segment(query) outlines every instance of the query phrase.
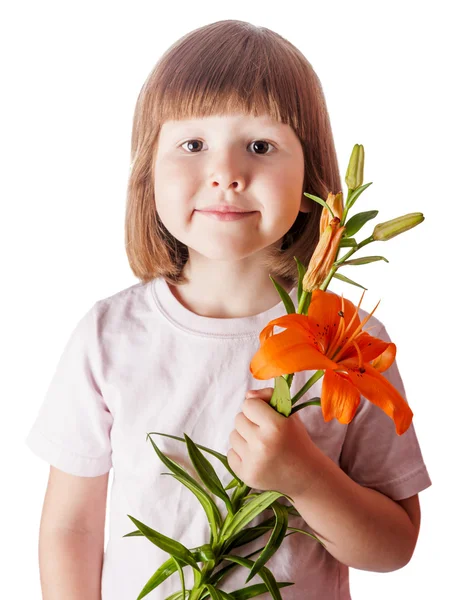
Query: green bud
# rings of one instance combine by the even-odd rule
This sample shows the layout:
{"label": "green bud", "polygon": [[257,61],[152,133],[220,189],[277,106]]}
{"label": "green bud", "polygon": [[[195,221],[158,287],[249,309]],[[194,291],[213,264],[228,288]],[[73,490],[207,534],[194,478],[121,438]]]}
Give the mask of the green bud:
{"label": "green bud", "polygon": [[418,212],[410,213],[376,225],[372,235],[374,241],[386,241],[412,228],[421,223],[424,219],[423,213]]}
{"label": "green bud", "polygon": [[355,144],[350,159],[345,179],[345,181],[349,189],[354,190],[361,186],[363,182],[364,162],[364,149],[363,145]]}

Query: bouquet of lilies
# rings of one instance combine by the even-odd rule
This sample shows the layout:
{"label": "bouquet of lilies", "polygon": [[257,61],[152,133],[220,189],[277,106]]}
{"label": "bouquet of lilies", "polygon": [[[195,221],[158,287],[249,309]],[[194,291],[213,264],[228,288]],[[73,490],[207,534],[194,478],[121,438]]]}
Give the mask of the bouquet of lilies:
{"label": "bouquet of lilies", "polygon": [[[275,383],[269,405],[286,418],[309,405],[320,405],[325,422],[334,418],[347,425],[354,417],[362,395],[383,410],[394,422],[397,435],[402,435],[410,426],[413,414],[406,401],[382,374],[395,360],[396,346],[371,335],[363,328],[378,306],[360,322],[359,311],[364,292],[356,308],[351,301],[326,290],[333,277],[360,288],[367,289],[337,271],[347,265],[360,265],[387,259],[382,256],[350,257],[359,250],[374,241],[386,241],[424,221],[423,213],[411,213],[376,225],[371,235],[358,243],[355,237],[366,223],[377,216],[378,211],[359,212],[348,218],[348,214],[362,193],[371,183],[363,184],[364,148],[356,143],[351,155],[345,180],[349,189],[345,203],[342,192],[329,194],[326,200],[307,193],[305,195],[323,206],[320,222],[320,239],[306,269],[295,256],[298,272],[297,307],[284,289],[271,277],[288,313],[272,321],[260,332],[260,347],[251,360],[250,371],[256,380],[274,379]],[[182,466],[162,453],[150,437],[152,433],[146,434],[157,455],[175,478],[196,496],[206,514],[211,532],[209,543],[191,549],[127,515],[138,529],[122,537],[143,536],[170,555],[144,586],[137,599],[143,598],[174,573],[179,572],[181,588],[165,600],[247,599],[269,592],[274,600],[281,600],[280,588],[294,584],[290,582],[278,582],[265,564],[279,548],[284,538],[295,533],[307,535],[323,545],[320,539],[308,532],[288,525],[289,515],[301,516],[294,506],[279,502],[279,498],[293,499],[282,492],[270,490],[255,494],[233,471],[225,455],[195,443],[185,433],[183,438],[162,433],[151,432],[183,442],[200,481],[196,481]],[[238,565],[250,570],[245,584],[257,573],[264,584],[253,585],[228,593],[219,588],[223,578]],[[263,547],[244,557],[234,554],[236,549],[268,533],[272,533]],[[290,390],[294,373],[307,370],[316,371],[292,398]],[[205,453],[215,457],[233,477],[225,488]],[[294,405],[323,376],[321,396]],[[246,527],[252,520],[271,507],[274,514],[254,527]],[[188,566],[193,570],[193,589],[187,589],[183,569]],[[211,494],[221,499],[226,506],[226,516],[222,515]],[[274,334],[275,326],[285,330]],[[343,248],[348,249],[343,256],[338,256]]]}

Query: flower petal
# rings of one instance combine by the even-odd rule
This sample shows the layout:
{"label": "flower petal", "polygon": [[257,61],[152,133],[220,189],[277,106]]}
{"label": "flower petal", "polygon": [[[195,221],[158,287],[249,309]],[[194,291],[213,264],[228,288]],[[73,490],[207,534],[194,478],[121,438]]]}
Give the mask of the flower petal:
{"label": "flower petal", "polygon": [[307,342],[311,344],[314,339],[314,335],[309,318],[305,315],[294,313],[292,313],[282,316],[270,321],[260,333],[259,339],[261,346],[266,339],[272,335],[274,335],[273,330],[276,325],[282,328],[293,328],[297,330],[302,340],[307,338]]}
{"label": "flower petal", "polygon": [[307,370],[315,370],[328,368],[337,369],[337,364],[329,359],[320,352],[314,344],[308,343],[301,337],[300,332],[293,329],[288,329],[266,339],[263,344],[253,357],[250,364],[250,371],[255,379],[270,379],[277,376]]}
{"label": "flower petal", "polygon": [[360,393],[345,375],[335,372],[328,368],[324,375],[321,394],[321,405],[323,416],[325,421],[329,421],[335,417],[340,423],[347,424],[352,420],[355,415],[360,402]]}
{"label": "flower petal", "polygon": [[314,328],[318,331],[317,339],[322,345],[325,352],[331,341],[336,334],[339,324],[341,318],[339,314],[341,307],[341,298],[335,294],[326,292],[317,289],[313,291],[311,300],[308,311],[308,316],[311,320]]}
{"label": "flower petal", "polygon": [[[336,314],[342,307],[342,297],[332,292],[329,292],[318,289],[313,292],[309,309],[308,314],[310,317],[317,318],[323,317],[323,312],[330,309],[336,311]],[[344,297],[344,315],[348,323],[352,319],[356,312],[356,306],[351,301]],[[360,325],[360,320],[357,314],[356,319],[354,324],[355,328]]]}
{"label": "flower petal", "polygon": [[[363,332],[355,340],[360,350],[363,362],[370,362],[375,360],[379,361],[380,356],[384,355],[382,365],[387,364],[385,368],[376,369],[382,371],[386,370],[394,361],[395,355],[390,347],[395,345]],[[341,358],[338,362],[355,370],[359,365],[357,349],[352,345],[346,349]],[[373,362],[371,366],[375,366]]]}
{"label": "flower petal", "polygon": [[396,345],[393,343],[389,343],[386,349],[369,364],[379,372],[383,372],[387,370],[395,360],[396,352]]}
{"label": "flower petal", "polygon": [[397,434],[402,435],[409,427],[412,421],[413,414],[407,402],[384,376],[366,362],[363,367],[364,371],[347,369],[351,381],[364,397],[380,408],[394,421]]}
{"label": "flower petal", "polygon": [[[348,326],[353,318],[353,322],[350,328],[350,333],[353,333],[361,323],[360,319],[356,313],[356,306],[346,298],[344,298],[343,318],[340,314],[342,307],[342,298],[336,294],[319,290],[313,290],[312,295],[311,302],[309,306],[308,315],[313,323],[312,328],[318,323],[319,325],[318,330],[322,330],[327,347],[336,334],[341,318],[345,319],[346,326]],[[343,346],[344,340],[341,341]]]}
{"label": "flower petal", "polygon": [[345,227],[340,225],[340,218],[334,217],[321,235],[310,260],[302,282],[302,286],[305,291],[312,292],[316,289],[319,289],[326,278],[336,258],[339,246]]}

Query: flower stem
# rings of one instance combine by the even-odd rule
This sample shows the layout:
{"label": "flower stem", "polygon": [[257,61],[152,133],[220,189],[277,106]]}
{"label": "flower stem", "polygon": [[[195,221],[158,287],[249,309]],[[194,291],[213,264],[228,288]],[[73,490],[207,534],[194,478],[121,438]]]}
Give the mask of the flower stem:
{"label": "flower stem", "polygon": [[[334,275],[341,264],[345,262],[350,256],[366,245],[374,241],[373,236],[371,236],[361,242],[356,246],[352,247],[346,254],[339,259],[337,257],[333,265],[326,278],[320,287],[321,291],[325,291]],[[341,250],[339,248],[338,252]]]}
{"label": "flower stem", "polygon": [[313,405],[321,406],[321,401],[319,397],[316,397],[309,401],[303,403],[292,409],[291,413],[289,414],[291,415],[300,410],[308,406]]}
{"label": "flower stem", "polygon": [[311,293],[303,289],[300,300],[298,305],[297,314],[307,314],[308,304],[308,299],[309,301],[308,295]]}
{"label": "flower stem", "polygon": [[295,373],[290,373],[292,374],[287,374],[283,376],[286,380],[289,388],[290,389],[293,380],[294,374]]}
{"label": "flower stem", "polygon": [[293,396],[291,400],[292,406],[319,380],[324,374],[324,370],[322,369],[315,372],[314,374],[297,393]]}

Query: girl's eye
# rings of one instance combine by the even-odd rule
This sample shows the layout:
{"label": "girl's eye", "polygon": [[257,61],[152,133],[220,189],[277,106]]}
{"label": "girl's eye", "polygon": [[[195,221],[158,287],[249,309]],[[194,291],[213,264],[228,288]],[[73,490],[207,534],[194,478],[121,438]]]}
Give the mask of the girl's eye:
{"label": "girl's eye", "polygon": [[[250,143],[249,146],[254,145],[253,147],[258,151],[253,153],[265,155],[271,153],[266,150],[270,147],[274,147],[274,145],[269,142],[262,140],[257,140]],[[196,149],[201,146],[202,142],[196,139],[192,139],[182,143],[181,146],[182,148],[185,144],[189,144],[189,149]],[[198,153],[196,152],[189,152],[192,153]]]}

